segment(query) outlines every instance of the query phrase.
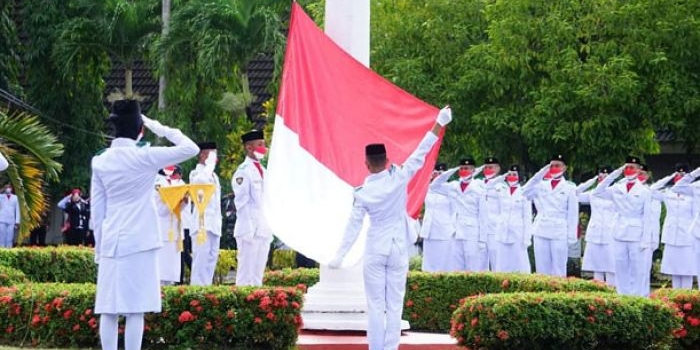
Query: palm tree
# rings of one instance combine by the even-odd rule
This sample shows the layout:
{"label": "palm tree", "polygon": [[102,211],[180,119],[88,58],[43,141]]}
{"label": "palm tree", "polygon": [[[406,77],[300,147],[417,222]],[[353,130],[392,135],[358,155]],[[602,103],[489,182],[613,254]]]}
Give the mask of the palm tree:
{"label": "palm tree", "polygon": [[49,207],[48,199],[43,190],[47,180],[57,181],[63,166],[56,160],[63,154],[63,145],[59,143],[57,139],[45,126],[40,123],[38,118],[25,112],[10,112],[0,107],[0,152],[7,158],[9,165],[4,174],[12,185],[18,198],[20,205],[21,222],[20,227],[20,240],[26,238],[30,231],[40,223],[42,216]]}
{"label": "palm tree", "polygon": [[160,1],[152,0],[78,0],[77,5],[77,11],[79,15],[63,23],[59,28],[58,40],[53,53],[54,57],[60,62],[64,62],[64,74],[71,75],[87,57],[108,55],[125,66],[125,97],[130,99],[134,97],[132,78],[134,64],[136,60],[143,58],[151,40],[160,32],[161,26],[158,14]]}

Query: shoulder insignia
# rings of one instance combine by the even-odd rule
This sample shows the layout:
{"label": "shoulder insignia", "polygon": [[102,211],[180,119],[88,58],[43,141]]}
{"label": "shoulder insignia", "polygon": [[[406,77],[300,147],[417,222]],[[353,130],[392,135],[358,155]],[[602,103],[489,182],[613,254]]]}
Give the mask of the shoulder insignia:
{"label": "shoulder insignia", "polygon": [[239,177],[235,179],[236,183],[239,185],[241,185],[243,182],[244,178],[243,177]]}
{"label": "shoulder insignia", "polygon": [[104,148],[102,149],[97,152],[96,152],[95,156],[98,156],[104,153],[108,148]]}
{"label": "shoulder insignia", "polygon": [[150,147],[150,142],[144,141],[140,141],[136,143],[136,146],[139,147]]}

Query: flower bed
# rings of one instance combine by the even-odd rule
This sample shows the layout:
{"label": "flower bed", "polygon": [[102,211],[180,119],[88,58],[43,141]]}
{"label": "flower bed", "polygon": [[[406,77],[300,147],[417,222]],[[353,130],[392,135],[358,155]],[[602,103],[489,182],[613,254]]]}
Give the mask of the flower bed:
{"label": "flower bed", "polygon": [[[409,321],[412,329],[417,330],[445,332],[450,329],[450,318],[462,298],[480,294],[526,292],[566,292],[570,291],[593,292],[614,292],[609,287],[598,282],[572,278],[560,278],[538,275],[492,273],[442,273],[436,274],[410,271],[408,276],[403,318]],[[283,270],[266,272],[264,280],[265,285],[288,286],[296,286],[300,284],[311,286],[319,281],[319,269],[284,269]]]}
{"label": "flower bed", "polygon": [[678,314],[683,320],[682,327],[673,334],[677,341],[678,348],[687,349],[700,349],[700,291],[694,290],[660,289],[652,294],[651,298],[660,300],[671,303],[676,307]]}
{"label": "flower bed", "polygon": [[[300,310],[303,298],[302,291],[295,288],[241,288],[219,286],[215,287],[163,287],[163,313],[146,315],[144,338],[144,348],[183,348],[276,349],[290,349],[296,342],[301,321]],[[0,329],[3,335],[0,342],[7,345],[53,347],[99,347],[98,333],[99,317],[93,313],[95,286],[91,284],[37,284],[19,284],[13,287],[0,287]]]}
{"label": "flower bed", "polygon": [[453,316],[450,334],[466,349],[487,349],[491,350],[512,349],[550,350],[569,349],[590,349],[605,350],[622,349],[631,350],[654,349],[669,349],[673,344],[673,333],[678,331],[681,320],[674,307],[659,300],[623,296],[607,293],[513,293],[479,296],[465,299]]}

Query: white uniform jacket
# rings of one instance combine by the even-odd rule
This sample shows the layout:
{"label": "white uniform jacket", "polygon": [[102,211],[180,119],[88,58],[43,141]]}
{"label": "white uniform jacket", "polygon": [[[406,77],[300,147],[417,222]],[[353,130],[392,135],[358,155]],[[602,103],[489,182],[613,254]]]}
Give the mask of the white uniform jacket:
{"label": "white uniform jacket", "polygon": [[[214,169],[203,164],[197,164],[194,170],[190,171],[190,184],[214,184],[215,190],[206,208],[204,216],[204,225],[206,230],[217,236],[221,236],[222,217],[221,214],[221,191],[219,177],[214,173]],[[190,235],[197,235],[200,225],[200,216],[198,211],[195,206],[193,213],[192,226],[190,229]]]}
{"label": "white uniform jacket", "polygon": [[100,256],[115,258],[162,247],[162,242],[153,192],[155,185],[157,171],[166,166],[184,161],[196,155],[199,150],[196,144],[178,130],[163,126],[165,137],[175,146],[167,147],[139,147],[136,141],[128,138],[116,138],[106,150],[92,159],[91,199],[91,222],[94,228],[96,259]]}
{"label": "white uniform jacket", "polygon": [[0,193],[0,223],[13,224],[20,224],[20,209],[18,199],[16,195],[10,194]]}
{"label": "white uniform jacket", "polygon": [[527,182],[522,188],[524,197],[527,199],[535,202],[537,211],[532,230],[532,234],[539,237],[556,240],[567,240],[567,244],[573,244],[577,242],[578,225],[579,211],[578,200],[576,193],[576,186],[562,177],[560,181],[553,190],[550,181],[543,180],[544,172],[540,172]]}
{"label": "white uniform jacket", "polygon": [[516,243],[520,243],[526,246],[530,245],[532,232],[532,202],[528,200],[523,194],[522,187],[518,186],[512,194],[510,194],[510,189],[506,187],[506,190],[509,195],[501,201],[503,217],[503,227],[496,234],[496,241],[508,244]]}
{"label": "white uniform jacket", "polygon": [[[234,194],[234,201],[237,212],[236,224],[234,230],[234,237],[242,238],[246,237],[250,238],[255,237],[268,238],[272,238],[272,231],[263,213],[262,202],[264,188],[263,177],[255,164],[254,160],[247,156],[244,161],[240,164],[233,176],[231,183]],[[265,173],[264,167],[260,165],[264,175]]]}
{"label": "white uniform jacket", "polygon": [[[696,206],[700,206],[700,182],[693,182],[696,177],[700,175],[700,174],[696,174],[697,170],[689,174],[687,174],[674,185],[671,190],[674,192],[682,194],[686,196],[692,196]],[[688,230],[695,238],[700,239],[700,213],[696,212],[692,220]]]}
{"label": "white uniform jacket", "polygon": [[613,234],[618,216],[612,201],[601,197],[592,195],[592,190],[578,194],[579,203],[585,203],[590,204],[591,212],[586,231],[585,238],[586,242],[601,244],[608,244],[613,242]]}
{"label": "white uniform jacket", "polygon": [[439,240],[443,241],[452,239],[455,231],[455,215],[450,198],[448,196],[429,189],[425,201],[425,208],[423,221],[420,230],[420,236],[425,239],[434,240]]}
{"label": "white uniform jacket", "polygon": [[690,230],[692,222],[698,213],[698,204],[694,199],[693,193],[684,193],[680,191],[673,191],[669,188],[662,188],[671,181],[674,175],[670,175],[658,181],[650,186],[653,199],[663,201],[666,208],[666,214],[663,226],[661,241],[662,243],[677,246],[691,246],[694,242],[693,237]]}
{"label": "white uniform jacket", "polygon": [[505,215],[503,202],[507,200],[510,195],[508,187],[504,181],[496,180],[497,178],[485,179],[483,180],[485,191],[484,197],[482,199],[483,203],[482,207],[484,211],[482,215],[484,219],[481,229],[490,235],[496,234],[504,229],[505,220],[504,222]]}
{"label": "white uniform jacket", "polygon": [[416,149],[401,166],[393,165],[388,169],[381,172],[369,175],[365,180],[363,185],[355,190],[353,208],[337,256],[344,257],[351,248],[359,235],[365,214],[369,216],[370,225],[367,234],[365,255],[377,255],[388,256],[394,242],[403,253],[407,253],[409,248],[417,239],[415,230],[409,227],[410,223],[406,212],[407,196],[407,185],[416,173],[424,164],[426,156],[438,139],[432,132],[428,132]]}
{"label": "white uniform jacket", "polygon": [[430,186],[431,190],[441,194],[449,196],[455,215],[455,239],[462,240],[487,243],[487,232],[482,229],[482,225],[485,221],[483,203],[485,192],[483,181],[476,179],[471,180],[464,191],[462,191],[460,181],[446,182],[457,169],[452,169],[434,179]]}
{"label": "white uniform jacket", "polygon": [[616,240],[626,242],[640,242],[642,247],[650,247],[652,243],[651,233],[653,228],[652,219],[651,192],[648,187],[633,179],[634,184],[628,192],[627,189],[627,181],[623,180],[611,186],[609,185],[622,173],[621,169],[617,169],[602,181],[592,192],[593,195],[612,201],[618,216],[615,227],[613,238]]}

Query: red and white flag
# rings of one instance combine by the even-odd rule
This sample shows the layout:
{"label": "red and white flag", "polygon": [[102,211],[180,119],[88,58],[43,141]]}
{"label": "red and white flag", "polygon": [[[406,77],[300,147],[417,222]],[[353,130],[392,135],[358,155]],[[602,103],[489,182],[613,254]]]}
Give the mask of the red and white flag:
{"label": "red and white flag", "polygon": [[[313,259],[325,263],[332,259],[341,241],[352,206],[354,187],[361,185],[368,174],[364,161],[364,145],[371,143],[385,143],[389,161],[396,164],[403,163],[434,124],[438,109],[420,100],[392,84],[354,59],[320,30],[295,2],[292,11],[281,86],[265,179],[264,204],[265,214],[275,234],[290,247]],[[440,144],[438,142],[429,154],[425,165],[409,185],[407,212],[416,218],[422,205]],[[365,245],[362,234],[345,260],[352,263],[358,260]]]}

